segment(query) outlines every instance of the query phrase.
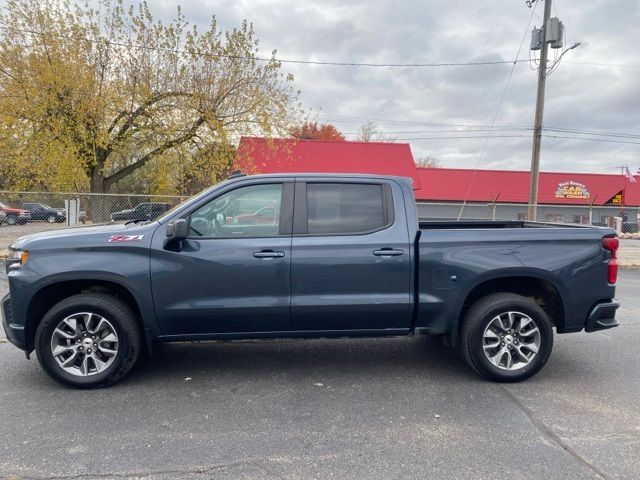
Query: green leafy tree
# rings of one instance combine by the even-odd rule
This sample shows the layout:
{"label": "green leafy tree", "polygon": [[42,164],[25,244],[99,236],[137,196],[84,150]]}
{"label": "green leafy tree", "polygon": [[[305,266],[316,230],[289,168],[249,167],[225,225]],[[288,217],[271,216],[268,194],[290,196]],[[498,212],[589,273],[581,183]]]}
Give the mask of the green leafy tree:
{"label": "green leafy tree", "polygon": [[98,0],[97,8],[64,0],[6,0],[0,16],[0,159],[11,158],[13,168],[19,171],[9,182],[12,187],[84,188],[96,192],[107,192],[145,167],[156,168],[178,151],[188,156],[214,145],[232,143],[242,134],[271,136],[285,133],[296,111],[298,93],[292,87],[292,77],[281,72],[281,64],[272,55],[267,62],[257,59],[258,45],[252,25],[245,22],[231,31],[221,31],[214,16],[206,31],[201,32],[187,23],[179,8],[175,17],[167,25],[155,20],[145,2],[126,8],[122,0]]}

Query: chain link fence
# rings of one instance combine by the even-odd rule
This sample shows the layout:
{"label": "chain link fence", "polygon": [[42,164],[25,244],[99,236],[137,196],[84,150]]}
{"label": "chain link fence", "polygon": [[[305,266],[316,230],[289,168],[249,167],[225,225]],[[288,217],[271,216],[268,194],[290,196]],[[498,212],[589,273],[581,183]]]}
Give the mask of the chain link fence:
{"label": "chain link fence", "polygon": [[115,221],[122,222],[130,220],[151,220],[159,216],[188,197],[176,196],[125,194],[97,194],[54,192],[24,192],[0,191],[0,252],[21,236],[42,231],[68,227],[70,223],[65,210],[65,200],[76,200],[78,204],[78,223],[87,225]]}
{"label": "chain link fence", "polygon": [[[65,200],[79,200],[79,220],[81,224],[90,224],[114,221],[122,222],[130,220],[152,220],[188,197],[155,195],[22,192],[0,191],[0,252],[22,235],[69,226],[65,211]],[[601,226],[615,227],[615,217],[623,217],[623,233],[637,233],[640,216],[640,207],[570,205],[538,205],[537,221],[559,223],[571,223]],[[419,202],[417,206],[419,219],[423,221],[436,220],[456,221],[461,220],[526,220],[527,204],[491,203],[433,202]]]}

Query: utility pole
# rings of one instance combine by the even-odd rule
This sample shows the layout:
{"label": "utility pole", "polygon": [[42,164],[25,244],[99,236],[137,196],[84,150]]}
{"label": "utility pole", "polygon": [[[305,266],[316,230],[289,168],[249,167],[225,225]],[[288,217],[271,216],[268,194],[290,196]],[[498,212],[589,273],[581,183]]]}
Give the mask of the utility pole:
{"label": "utility pole", "polygon": [[548,49],[549,45],[546,39],[551,12],[551,6],[552,0],[545,0],[544,15],[542,29],[542,42],[538,74],[537,95],[533,141],[529,194],[528,217],[529,221],[535,221],[537,216],[538,181],[539,176],[540,153],[542,133],[542,126],[547,69]]}

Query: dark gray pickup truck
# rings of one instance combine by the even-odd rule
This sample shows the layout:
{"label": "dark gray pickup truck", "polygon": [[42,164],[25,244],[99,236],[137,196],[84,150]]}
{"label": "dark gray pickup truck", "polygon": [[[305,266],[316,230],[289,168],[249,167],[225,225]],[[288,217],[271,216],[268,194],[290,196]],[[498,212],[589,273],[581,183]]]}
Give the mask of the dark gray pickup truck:
{"label": "dark gray pickup truck", "polygon": [[26,236],[13,243],[7,267],[10,292],[2,301],[3,323],[8,339],[28,354],[34,350],[43,368],[57,381],[79,387],[107,386],[129,372],[142,349],[152,350],[154,342],[285,337],[356,337],[423,334],[442,336],[448,345],[459,347],[469,364],[482,376],[497,381],[522,381],[544,367],[552,350],[554,326],[558,333],[599,330],[617,326],[615,293],[617,240],[612,229],[523,222],[418,222],[410,179],[382,176],[301,174],[295,175],[234,176],[182,204],[155,221],[76,228]]}

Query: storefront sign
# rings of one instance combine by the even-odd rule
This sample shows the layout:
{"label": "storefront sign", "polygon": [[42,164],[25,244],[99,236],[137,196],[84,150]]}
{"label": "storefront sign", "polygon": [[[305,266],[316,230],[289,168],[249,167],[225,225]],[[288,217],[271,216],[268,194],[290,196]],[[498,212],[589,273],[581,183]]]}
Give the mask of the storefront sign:
{"label": "storefront sign", "polygon": [[590,193],[585,185],[577,182],[571,181],[563,182],[558,184],[555,195],[556,198],[565,199],[590,199]]}
{"label": "storefront sign", "polygon": [[614,204],[622,204],[623,202],[623,198],[622,193],[618,193],[612,198],[611,202]]}

